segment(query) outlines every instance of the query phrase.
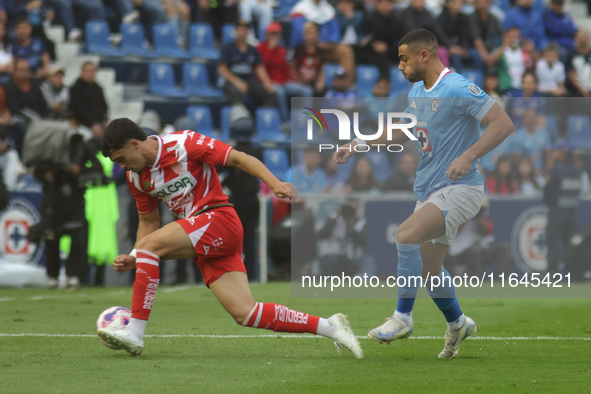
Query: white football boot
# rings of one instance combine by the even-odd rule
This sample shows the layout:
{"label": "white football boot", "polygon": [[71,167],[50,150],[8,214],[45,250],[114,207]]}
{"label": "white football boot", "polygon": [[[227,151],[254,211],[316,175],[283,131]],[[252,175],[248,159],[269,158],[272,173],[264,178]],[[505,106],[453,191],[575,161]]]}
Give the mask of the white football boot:
{"label": "white football boot", "polygon": [[352,352],[356,358],[360,359],[363,358],[363,351],[357,338],[351,328],[349,321],[347,320],[347,316],[341,313],[338,313],[328,318],[328,321],[336,327],[336,331],[334,337],[334,342],[339,352],[342,348],[346,348]]}
{"label": "white football boot", "polygon": [[113,330],[106,327],[98,330],[97,335],[105,342],[117,348],[120,348],[125,350],[132,355],[136,356],[141,354],[144,346],[143,340],[138,338],[125,327]]}
{"label": "white football boot", "polygon": [[439,358],[451,358],[457,355],[459,350],[460,346],[464,340],[477,332],[476,324],[473,319],[466,316],[463,325],[457,330],[447,330],[445,337],[445,344],[444,348],[437,357]]}
{"label": "white football boot", "polygon": [[373,340],[382,343],[389,343],[397,339],[404,339],[409,337],[413,332],[414,325],[406,323],[397,316],[395,315],[385,319],[386,322],[368,332],[368,337]]}

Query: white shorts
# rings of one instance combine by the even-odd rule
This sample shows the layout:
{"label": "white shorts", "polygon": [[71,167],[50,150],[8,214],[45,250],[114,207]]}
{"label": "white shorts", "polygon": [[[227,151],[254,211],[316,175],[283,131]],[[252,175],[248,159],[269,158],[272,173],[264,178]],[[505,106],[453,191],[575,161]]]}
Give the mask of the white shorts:
{"label": "white shorts", "polygon": [[426,200],[421,201],[417,201],[414,211],[415,212],[422,208],[427,203],[432,203],[440,209],[445,218],[446,234],[440,237],[434,239],[429,242],[451,245],[456,236],[459,226],[467,222],[475,216],[481,208],[484,195],[484,189],[483,185],[470,186],[466,185],[451,185],[431,193]]}

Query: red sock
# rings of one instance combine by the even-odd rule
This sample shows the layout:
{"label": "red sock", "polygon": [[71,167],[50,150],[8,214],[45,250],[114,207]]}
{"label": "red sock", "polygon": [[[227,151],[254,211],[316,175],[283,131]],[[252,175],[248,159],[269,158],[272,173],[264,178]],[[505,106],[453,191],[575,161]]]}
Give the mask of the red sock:
{"label": "red sock", "polygon": [[245,321],[242,325],[249,327],[267,329],[277,332],[306,333],[316,334],[319,320],[319,317],[292,310],[282,305],[273,303],[261,303],[257,302]]}
{"label": "red sock", "polygon": [[148,320],[152,308],[159,282],[159,257],[152,253],[146,250],[142,250],[138,249],[136,260],[136,275],[133,287],[133,293],[131,306],[132,318],[144,320]]}

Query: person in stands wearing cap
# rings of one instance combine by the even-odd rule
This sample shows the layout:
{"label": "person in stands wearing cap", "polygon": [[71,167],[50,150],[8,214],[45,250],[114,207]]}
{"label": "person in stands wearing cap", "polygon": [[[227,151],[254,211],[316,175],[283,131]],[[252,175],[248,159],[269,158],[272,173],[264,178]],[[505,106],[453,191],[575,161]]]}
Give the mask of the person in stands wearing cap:
{"label": "person in stands wearing cap", "polygon": [[243,21],[239,21],[236,25],[235,30],[235,40],[223,46],[221,53],[221,57],[218,64],[218,73],[225,81],[223,85],[223,89],[227,97],[233,105],[243,103],[243,95],[247,93],[256,101],[258,105],[276,107],[277,105],[276,94],[274,86],[262,62],[261,57],[256,48],[248,44],[247,40],[249,33],[249,26],[247,22]]}
{"label": "person in stands wearing cap", "polygon": [[550,6],[545,10],[542,16],[546,36],[549,41],[558,44],[561,50],[561,55],[563,56],[569,51],[574,50],[575,44],[575,40],[574,39],[578,29],[569,15],[564,12],[564,0],[551,0]]}
{"label": "person in stands wearing cap", "polygon": [[41,91],[50,110],[50,118],[58,120],[65,120],[67,113],[67,107],[69,99],[69,89],[64,85],[63,81],[65,73],[63,69],[56,65],[51,65],[48,70],[48,77],[41,85]]}
{"label": "person in stands wearing cap", "polygon": [[290,106],[290,99],[293,97],[310,97],[314,94],[312,86],[290,80],[289,65],[286,58],[287,53],[286,50],[280,42],[282,27],[278,22],[273,22],[266,28],[266,39],[258,45],[257,49],[262,58],[263,64],[276,91],[282,122],[289,122],[291,117]]}
{"label": "person in stands wearing cap", "polygon": [[334,74],[332,83],[332,87],[326,93],[325,97],[330,98],[355,98],[355,93],[350,89],[350,85],[348,81],[348,75],[343,67],[338,67]]}

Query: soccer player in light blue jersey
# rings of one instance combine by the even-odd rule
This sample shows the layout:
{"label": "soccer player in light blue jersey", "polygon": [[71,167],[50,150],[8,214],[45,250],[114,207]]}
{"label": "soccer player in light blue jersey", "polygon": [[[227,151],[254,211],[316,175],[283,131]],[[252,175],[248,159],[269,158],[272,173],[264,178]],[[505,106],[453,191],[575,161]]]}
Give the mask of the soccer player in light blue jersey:
{"label": "soccer player in light blue jersey", "polygon": [[[406,111],[418,117],[413,131],[421,156],[414,185],[417,203],[413,214],[399,226],[396,240],[398,255],[398,276],[432,278],[438,275],[444,285],[426,288],[437,306],[442,312],[448,324],[444,348],[438,358],[450,358],[456,355],[463,340],[476,332],[476,322],[463,314],[447,271],[442,266],[448,249],[455,237],[459,226],[474,217],[481,207],[484,193],[483,180],[478,169],[478,159],[500,144],[514,129],[511,119],[499,105],[471,81],[445,67],[438,57],[438,44],[434,35],[425,29],[416,29],[404,36],[399,43],[399,68],[408,80],[415,83],[408,95]],[[376,341],[388,343],[396,339],[406,338],[413,333],[412,312],[419,282],[407,280],[407,286],[398,287],[398,302],[394,315],[387,318],[385,323],[369,332],[368,336]],[[355,152],[355,145],[368,145],[405,143],[410,138],[401,130],[396,130],[389,141],[385,132],[378,140],[368,141],[357,139],[337,151],[334,158],[337,163],[346,163]],[[480,123],[487,126],[480,138]]]}

